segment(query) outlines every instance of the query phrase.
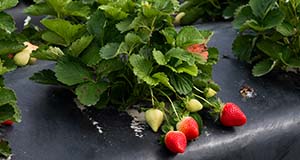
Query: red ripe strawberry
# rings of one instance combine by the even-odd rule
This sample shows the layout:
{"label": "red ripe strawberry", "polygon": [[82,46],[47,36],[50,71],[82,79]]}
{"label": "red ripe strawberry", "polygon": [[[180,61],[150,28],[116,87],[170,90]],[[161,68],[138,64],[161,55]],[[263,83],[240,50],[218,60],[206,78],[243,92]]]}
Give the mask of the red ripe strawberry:
{"label": "red ripe strawberry", "polygon": [[191,53],[196,54],[194,55],[198,55],[202,57],[206,60],[208,59],[208,56],[209,54],[207,50],[206,44],[202,43],[204,44],[194,44],[190,46],[188,46],[186,50]]}
{"label": "red ripe strawberry", "polygon": [[190,118],[189,116],[184,118],[179,122],[178,122],[176,126],[177,130],[183,132],[185,135],[187,140],[191,140],[196,139],[199,135],[199,127],[197,121],[191,117]]}
{"label": "red ripe strawberry", "polygon": [[230,103],[226,103],[220,113],[220,119],[221,123],[225,126],[230,126],[228,127],[235,126],[241,126],[245,124],[247,120],[246,116],[245,115],[242,111],[236,104],[232,103],[228,102]]}
{"label": "red ripe strawberry", "polygon": [[185,150],[187,145],[187,141],[186,137],[183,132],[177,131],[169,131],[166,135],[164,141],[166,146],[171,152],[176,153],[183,153]]}
{"label": "red ripe strawberry", "polygon": [[0,124],[5,125],[11,126],[13,123],[13,121],[9,120],[7,120],[5,121]]}

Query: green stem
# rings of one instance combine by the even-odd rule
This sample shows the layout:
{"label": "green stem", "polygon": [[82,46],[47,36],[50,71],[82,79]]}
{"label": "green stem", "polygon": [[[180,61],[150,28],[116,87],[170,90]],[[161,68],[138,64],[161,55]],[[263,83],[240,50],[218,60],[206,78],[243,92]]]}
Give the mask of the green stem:
{"label": "green stem", "polygon": [[168,117],[165,112],[164,110],[163,114],[168,125],[170,125],[170,123]]}
{"label": "green stem", "polygon": [[202,97],[196,94],[193,94],[193,95],[202,100],[211,106],[215,107],[215,105],[211,104],[209,101]]}
{"label": "green stem", "polygon": [[133,85],[129,80],[123,73],[121,76],[122,77],[127,81],[131,88],[133,88]]}
{"label": "green stem", "polygon": [[172,101],[168,95],[161,90],[160,89],[156,89],[163,94],[169,101],[171,104],[173,110],[178,119],[180,119],[175,107]]}
{"label": "green stem", "polygon": [[205,93],[203,91],[199,89],[195,86],[192,87],[197,91],[201,93]]}
{"label": "green stem", "polygon": [[151,96],[152,104],[153,108],[154,106],[154,99],[153,96],[154,98],[153,92],[151,87],[149,87]]}

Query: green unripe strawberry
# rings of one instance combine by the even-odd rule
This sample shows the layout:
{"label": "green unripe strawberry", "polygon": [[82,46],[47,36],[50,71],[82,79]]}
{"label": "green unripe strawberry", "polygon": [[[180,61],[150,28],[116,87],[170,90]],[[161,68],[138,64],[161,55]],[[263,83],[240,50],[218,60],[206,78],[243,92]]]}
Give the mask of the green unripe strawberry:
{"label": "green unripe strawberry", "polygon": [[38,58],[30,57],[28,64],[32,65],[36,63],[37,59]]}
{"label": "green unripe strawberry", "polygon": [[210,98],[216,95],[217,92],[213,89],[211,88],[206,88],[204,92],[205,92],[205,94],[206,98]]}
{"label": "green unripe strawberry", "polygon": [[16,65],[21,66],[26,66],[24,65],[28,64],[30,57],[30,51],[25,49],[15,55],[13,59]]}
{"label": "green unripe strawberry", "polygon": [[187,110],[191,112],[195,112],[200,111],[203,107],[203,105],[196,99],[189,99],[191,100],[187,101],[185,106]]}
{"label": "green unripe strawberry", "polygon": [[186,14],[185,12],[181,12],[177,14],[174,21],[174,24],[179,25],[181,20]]}
{"label": "green unripe strawberry", "polygon": [[21,51],[17,53],[16,54],[13,58],[14,61],[16,65],[20,66],[24,66],[27,65],[30,59],[30,54],[31,56],[32,51],[37,50],[38,46],[36,46],[28,42],[24,42],[24,45],[27,47]]}
{"label": "green unripe strawberry", "polygon": [[150,127],[151,127],[154,132],[157,132],[162,123],[164,118],[163,113],[161,110],[153,108],[149,109],[145,112],[145,117],[146,121]]}

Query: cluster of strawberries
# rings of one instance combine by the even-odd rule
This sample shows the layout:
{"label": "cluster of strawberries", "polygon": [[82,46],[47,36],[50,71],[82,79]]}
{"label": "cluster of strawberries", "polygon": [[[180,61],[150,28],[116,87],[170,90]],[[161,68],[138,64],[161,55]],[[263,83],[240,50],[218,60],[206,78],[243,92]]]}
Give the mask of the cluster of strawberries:
{"label": "cluster of strawberries", "polygon": [[[192,140],[198,138],[200,133],[198,124],[195,119],[191,118],[193,117],[187,116],[189,117],[184,117],[182,120],[177,123],[176,127],[177,131],[169,131],[165,136],[164,142],[166,147],[172,152],[175,153],[183,153],[185,150],[187,145],[187,141]],[[228,127],[238,126],[242,126],[246,123],[247,119],[245,115],[242,111],[236,104],[232,103],[226,103],[221,110],[219,117],[221,124]]]}

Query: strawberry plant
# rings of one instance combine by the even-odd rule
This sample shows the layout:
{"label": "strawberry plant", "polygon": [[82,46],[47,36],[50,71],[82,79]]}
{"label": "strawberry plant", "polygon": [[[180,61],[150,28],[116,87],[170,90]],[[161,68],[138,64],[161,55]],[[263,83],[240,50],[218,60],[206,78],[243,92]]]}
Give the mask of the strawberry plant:
{"label": "strawberry plant", "polygon": [[299,1],[293,0],[285,1],[287,0],[251,0],[248,4],[240,7],[237,11],[233,23],[234,28],[239,29],[240,33],[236,38],[233,44],[233,52],[239,59],[250,63],[254,65],[252,72],[253,76],[262,76],[268,73],[274,69],[279,69],[287,71],[292,70],[297,71],[300,67],[300,38],[300,30],[299,26],[300,8]]}
{"label": "strawberry plant", "polygon": [[[135,104],[145,105],[139,110],[146,110],[145,117],[152,130],[156,133],[160,127],[163,133],[173,132],[177,123],[189,115],[194,127],[197,122],[198,128],[189,129],[185,127],[187,122],[182,122],[178,127],[184,131],[176,131],[174,137],[180,132],[182,146],[171,151],[178,152],[183,152],[185,148],[184,144],[187,140],[183,132],[192,132],[192,139],[199,135],[202,122],[198,111],[204,107],[215,111],[222,105],[215,95],[219,87],[212,79],[212,67],[218,60],[218,49],[206,47],[213,32],[201,30],[191,26],[182,27],[179,31],[174,27],[172,14],[176,12],[179,6],[177,1],[171,0],[162,1],[156,0],[138,1],[128,0],[116,1],[112,0],[84,1],[77,1],[50,0],[46,1],[37,1],[25,10],[28,14],[37,15],[48,15],[40,22],[45,28],[41,33],[41,43],[38,49],[32,53],[33,57],[57,62],[53,70],[43,70],[33,75],[30,79],[39,83],[59,85],[66,87],[74,93],[79,103],[87,107],[94,107],[101,109],[110,106],[116,107],[122,111],[127,109]],[[168,145],[177,143],[166,135],[166,147],[177,148]]]}
{"label": "strawberry plant", "polygon": [[[25,35],[30,31],[29,27],[21,33],[17,33],[14,20],[10,15],[5,12],[5,10],[13,7],[17,5],[18,1],[16,0],[1,0],[0,3],[0,120],[1,126],[11,126],[15,122],[20,122],[21,120],[20,112],[17,105],[17,99],[15,94],[13,90],[5,86],[4,77],[5,74],[16,69],[18,65],[23,66],[29,62],[30,58],[30,54],[32,50],[29,46],[29,43],[23,43],[28,40]],[[7,141],[1,138],[0,141],[0,155],[1,159],[9,157],[11,154],[11,150]],[[23,56],[25,53],[20,53],[26,51],[25,61]]]}
{"label": "strawberry plant", "polygon": [[186,0],[181,4],[180,8],[179,12],[181,12],[177,15],[177,19],[176,22],[185,25],[191,24],[195,22],[200,19],[200,20],[205,22],[210,21],[214,21],[228,19],[232,18],[234,14],[235,9],[242,5],[247,3],[249,1],[247,0],[196,0]]}

